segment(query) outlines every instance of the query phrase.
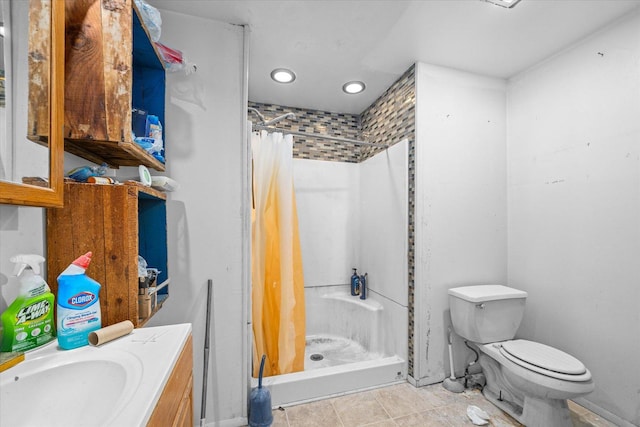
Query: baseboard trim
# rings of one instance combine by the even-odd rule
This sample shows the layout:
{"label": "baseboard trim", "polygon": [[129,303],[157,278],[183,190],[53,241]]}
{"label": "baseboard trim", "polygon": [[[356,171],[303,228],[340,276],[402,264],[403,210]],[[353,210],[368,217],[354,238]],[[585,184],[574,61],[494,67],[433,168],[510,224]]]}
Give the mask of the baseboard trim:
{"label": "baseboard trim", "polygon": [[205,422],[205,427],[240,427],[248,425],[248,417],[238,417],[231,419],[209,422]]}
{"label": "baseboard trim", "polygon": [[582,397],[571,400],[582,406],[610,422],[620,427],[637,427],[636,425],[631,423],[589,401]]}
{"label": "baseboard trim", "polygon": [[416,379],[408,375],[407,380],[408,382],[415,387],[421,387],[430,385],[440,383],[445,379],[443,378],[433,378],[427,377],[421,378],[416,380]]}

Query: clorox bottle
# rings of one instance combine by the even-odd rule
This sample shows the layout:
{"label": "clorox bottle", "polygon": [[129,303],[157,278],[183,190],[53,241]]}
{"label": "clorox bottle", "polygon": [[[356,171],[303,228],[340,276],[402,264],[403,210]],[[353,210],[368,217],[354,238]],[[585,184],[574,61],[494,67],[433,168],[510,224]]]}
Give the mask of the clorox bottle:
{"label": "clorox bottle", "polygon": [[85,272],[91,260],[92,252],[88,252],[75,260],[57,277],[58,285],[57,316],[58,344],[62,349],[71,349],[87,345],[89,333],[101,328],[101,313],[99,299],[100,284],[87,276]]}

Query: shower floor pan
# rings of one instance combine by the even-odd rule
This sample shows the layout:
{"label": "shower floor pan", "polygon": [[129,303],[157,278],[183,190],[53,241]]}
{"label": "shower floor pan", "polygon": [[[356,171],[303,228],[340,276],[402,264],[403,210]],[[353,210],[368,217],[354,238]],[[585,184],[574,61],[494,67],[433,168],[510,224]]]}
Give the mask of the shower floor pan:
{"label": "shower floor pan", "polygon": [[[271,391],[272,406],[276,407],[314,400],[339,395],[364,389],[393,383],[406,378],[406,364],[405,360],[397,356],[388,357],[378,353],[369,352],[357,342],[345,338],[332,336],[315,335],[307,337],[305,355],[305,371],[264,378],[263,385]],[[257,387],[257,379],[252,378],[252,387]]]}
{"label": "shower floor pan", "polygon": [[340,337],[315,335],[313,336],[307,336],[305,350],[305,362],[304,367],[305,371],[341,365],[361,361],[374,360],[383,358],[383,354],[369,352],[367,349],[355,341]]}

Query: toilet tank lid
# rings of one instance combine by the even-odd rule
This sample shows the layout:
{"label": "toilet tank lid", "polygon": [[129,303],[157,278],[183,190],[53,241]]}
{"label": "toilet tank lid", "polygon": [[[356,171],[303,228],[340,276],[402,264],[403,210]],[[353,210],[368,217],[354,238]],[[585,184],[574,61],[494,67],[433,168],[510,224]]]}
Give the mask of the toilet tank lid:
{"label": "toilet tank lid", "polygon": [[448,290],[448,294],[470,302],[482,302],[492,300],[523,298],[527,298],[527,292],[501,285],[478,285],[474,286],[470,286],[451,288]]}

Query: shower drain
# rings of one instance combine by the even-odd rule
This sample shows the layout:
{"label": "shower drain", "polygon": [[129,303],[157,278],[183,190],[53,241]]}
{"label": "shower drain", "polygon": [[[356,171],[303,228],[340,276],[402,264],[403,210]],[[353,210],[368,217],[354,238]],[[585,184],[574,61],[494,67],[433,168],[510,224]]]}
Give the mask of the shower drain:
{"label": "shower drain", "polygon": [[311,360],[314,361],[319,361],[324,359],[323,355],[319,354],[312,354],[310,357]]}

